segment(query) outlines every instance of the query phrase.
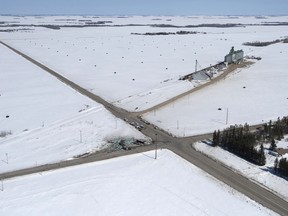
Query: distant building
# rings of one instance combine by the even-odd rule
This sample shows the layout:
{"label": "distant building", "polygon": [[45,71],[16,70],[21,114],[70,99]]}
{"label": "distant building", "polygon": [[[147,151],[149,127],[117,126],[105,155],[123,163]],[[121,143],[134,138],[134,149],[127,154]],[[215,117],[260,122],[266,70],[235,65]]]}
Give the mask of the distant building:
{"label": "distant building", "polygon": [[238,63],[242,61],[244,57],[244,52],[243,50],[239,50],[235,51],[234,48],[235,47],[232,47],[229,53],[229,54],[226,55],[224,61],[228,63],[229,64],[234,63]]}
{"label": "distant building", "polygon": [[288,153],[288,149],[278,148],[277,151],[278,155],[282,156],[283,155]]}

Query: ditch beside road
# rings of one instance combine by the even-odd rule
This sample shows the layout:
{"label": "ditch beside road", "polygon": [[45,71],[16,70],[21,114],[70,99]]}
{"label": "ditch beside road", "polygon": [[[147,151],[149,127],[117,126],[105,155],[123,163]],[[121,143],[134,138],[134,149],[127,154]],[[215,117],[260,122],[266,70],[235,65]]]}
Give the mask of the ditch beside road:
{"label": "ditch beside road", "polygon": [[[288,203],[273,193],[230,169],[224,165],[211,159],[195,150],[192,146],[193,143],[205,139],[211,138],[212,134],[201,135],[183,138],[178,138],[174,137],[152,125],[147,125],[141,132],[152,139],[154,144],[156,143],[158,148],[165,148],[170,150],[214,177],[266,207],[276,212],[281,215],[288,215]],[[59,169],[97,161],[104,160],[121,156],[130,155],[136,153],[143,153],[146,151],[153,150],[156,145],[148,145],[135,148],[128,151],[104,152],[95,153],[83,158],[79,158],[74,160],[63,161],[58,163],[29,168],[12,172],[0,174],[0,179],[5,179],[22,176],[35,173],[39,173],[51,170]],[[64,77],[60,74],[10,46],[0,41],[0,43],[39,67],[54,76],[62,82],[68,85],[82,94],[101,104],[115,116],[122,119],[127,118],[129,122],[135,122],[142,123],[137,113],[132,113],[108,103],[107,101],[83,88],[77,84]],[[224,78],[228,73],[233,71],[230,66],[230,69],[221,75],[214,79],[214,82],[218,81]],[[198,90],[199,90],[207,86],[207,84],[182,95],[177,96],[179,98]],[[158,106],[161,107],[176,100],[178,98],[174,98]],[[214,84],[211,81],[209,85]]]}

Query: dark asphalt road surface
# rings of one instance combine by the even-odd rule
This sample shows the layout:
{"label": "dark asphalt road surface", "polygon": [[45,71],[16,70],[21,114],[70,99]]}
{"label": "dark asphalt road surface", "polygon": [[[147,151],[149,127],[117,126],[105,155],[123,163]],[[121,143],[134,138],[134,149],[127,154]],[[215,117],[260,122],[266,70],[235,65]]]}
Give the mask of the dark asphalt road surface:
{"label": "dark asphalt road surface", "polygon": [[[176,138],[157,128],[152,125],[146,125],[145,129],[141,131],[145,135],[152,138],[153,141],[157,140],[158,148],[167,148],[191,163],[238,191],[242,193],[266,207],[276,212],[281,215],[288,215],[288,202],[261,186],[251,181],[245,177],[233,171],[223,164],[212,159],[196,151],[192,146],[194,142],[209,138],[213,135],[209,134],[182,138]],[[51,164],[5,173],[0,174],[0,179],[5,179],[36,173],[73,166],[116,157],[153,150],[156,147],[152,144],[147,146],[141,146],[128,151],[106,152],[101,152],[89,155],[88,157]],[[122,119],[127,118],[130,122],[134,121],[143,124],[138,117],[136,113],[130,113],[109,103],[102,98],[92,93],[54,71],[42,64],[4,43],[0,41],[0,43],[12,50],[26,59],[54,76],[63,82],[84,95],[99,103],[103,104],[106,108],[117,117]]]}

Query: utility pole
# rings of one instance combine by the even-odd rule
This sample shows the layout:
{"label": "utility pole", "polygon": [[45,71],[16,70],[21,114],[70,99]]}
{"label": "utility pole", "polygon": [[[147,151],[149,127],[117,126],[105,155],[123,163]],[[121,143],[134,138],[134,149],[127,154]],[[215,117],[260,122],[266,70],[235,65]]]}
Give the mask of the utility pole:
{"label": "utility pole", "polygon": [[177,120],[177,129],[179,129],[179,120]]}
{"label": "utility pole", "polygon": [[157,158],[157,133],[154,135],[156,135],[155,144],[155,161]]}
{"label": "utility pole", "polygon": [[4,154],[6,155],[6,160],[1,160],[7,164],[9,163],[8,153]]}
{"label": "utility pole", "polygon": [[196,58],[195,65],[195,73],[197,70],[197,63],[198,63]]}
{"label": "utility pole", "polygon": [[227,107],[226,118],[226,126],[228,123],[228,116],[229,112]]}

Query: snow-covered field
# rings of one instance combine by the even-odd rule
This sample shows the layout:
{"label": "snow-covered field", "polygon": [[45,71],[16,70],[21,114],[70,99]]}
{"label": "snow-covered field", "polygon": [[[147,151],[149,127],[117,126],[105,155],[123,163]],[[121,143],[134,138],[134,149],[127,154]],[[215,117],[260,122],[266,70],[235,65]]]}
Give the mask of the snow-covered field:
{"label": "snow-covered field", "polygon": [[[0,33],[0,39],[36,59],[96,94],[117,105],[129,110],[136,111],[143,110],[193,88],[198,82],[178,81],[179,77],[194,71],[196,58],[202,68],[223,60],[225,56],[233,45],[237,49],[243,49],[246,54],[257,54],[259,49],[243,46],[243,42],[259,40],[264,41],[274,40],[286,36],[288,27],[284,26],[253,26],[229,28],[159,28],[147,26],[123,26],[121,27],[74,28],[63,28],[55,30],[39,27],[29,27],[35,30],[27,31],[18,31],[11,33]],[[246,23],[285,22],[288,17],[267,17],[263,19],[252,17],[198,17],[130,17],[126,18],[100,17],[46,17],[42,18],[26,17],[0,17],[4,21],[27,23],[65,25],[86,23],[78,20],[105,21],[113,21],[110,25],[121,24],[155,24],[190,25],[205,23]],[[204,32],[208,34],[153,36],[130,35],[132,33],[159,32],[175,32],[181,30]]]}
{"label": "snow-covered field", "polygon": [[0,122],[1,126],[0,131],[5,130],[10,131],[14,134],[18,134],[25,130],[28,131],[32,129],[48,125],[57,120],[69,117],[71,115],[78,113],[79,111],[88,107],[100,107],[100,105],[85,97],[69,87],[65,85],[58,80],[13,52],[7,48],[0,44],[0,99]]}
{"label": "snow-covered field", "polygon": [[[202,68],[223,60],[233,45],[237,49],[243,49],[245,54],[263,57],[248,68],[236,71],[224,80],[181,99],[165,107],[146,114],[143,117],[158,126],[178,136],[186,136],[210,132],[226,127],[226,116],[228,112],[228,124],[258,123],[286,115],[288,110],[288,77],[287,68],[288,44],[281,43],[259,48],[243,46],[243,42],[260,41],[270,41],[287,37],[288,26],[252,26],[228,28],[160,28],[148,26],[131,26],[114,27],[111,25],[146,24],[194,25],[206,23],[238,23],[257,24],[265,22],[288,22],[288,17],[117,17],[24,17],[0,16],[0,25],[12,24],[63,25],[81,25],[87,22],[108,21],[109,27],[64,27],[58,30],[35,26],[17,27],[1,27],[1,30],[18,30],[10,32],[0,31],[0,40],[28,55],[99,96],[116,105],[131,111],[145,110],[183,92],[193,89],[199,82],[179,81],[178,78],[194,71],[196,58]],[[159,160],[151,160],[151,152],[58,171],[29,176],[4,182],[4,191],[0,193],[0,215],[38,214],[57,215],[83,215],[83,208],[86,215],[146,215],[268,215],[268,211],[233,190],[228,188],[168,151],[162,151]],[[117,136],[145,139],[142,134],[113,116],[100,105],[83,96],[9,50],[0,44],[0,131],[11,131],[12,135],[0,139],[0,172],[4,172],[67,159],[80,154],[97,150],[107,144],[107,140]],[[246,175],[278,192],[280,185],[286,184],[260,169],[240,161],[216,148],[212,151],[226,162],[228,158],[233,168],[241,170]],[[203,32],[198,34],[155,36],[132,35],[131,33],[162,32],[175,32],[181,30]],[[201,150],[209,153],[210,148]],[[270,156],[268,166],[273,162]],[[287,199],[287,190],[283,196]]]}
{"label": "snow-covered field", "polygon": [[101,106],[94,108],[70,116],[66,119],[61,119],[46,127],[42,127],[13,136],[8,136],[6,139],[0,140],[0,173],[51,163],[54,163],[72,158],[72,157],[86,153],[91,153],[108,147],[108,144],[120,138],[127,139],[136,139],[147,140],[149,139],[131,126],[126,124],[124,121],[115,117]]}
{"label": "snow-covered field", "polygon": [[[283,178],[277,176],[272,173],[274,165],[274,160],[275,162],[276,157],[268,153],[269,150],[265,150],[266,162],[266,166],[258,166],[246,161],[246,160],[242,159],[227,151],[226,151],[219,147],[213,147],[204,143],[200,142],[193,145],[198,151],[202,152],[210,157],[220,161],[233,169],[237,172],[258,183],[279,195],[285,199],[283,200],[288,200],[288,182]],[[288,142],[283,140],[281,142],[277,142],[277,146],[280,147],[284,145],[288,146]],[[270,146],[265,146],[268,148]]]}
{"label": "snow-covered field", "polygon": [[[146,25],[165,24],[181,26],[190,25],[213,24],[225,24],[229,23],[240,24],[254,24],[271,23],[284,22],[288,20],[288,16],[12,16],[6,15],[8,16],[1,16],[1,21],[4,22],[3,25],[10,24],[24,24],[28,25],[35,24],[41,25],[72,26],[82,26],[88,23],[98,22],[100,21],[105,22],[105,26],[122,25]],[[33,29],[33,25],[29,28]]]}
{"label": "snow-covered field", "polygon": [[0,191],[0,216],[25,215],[36,216],[41,215],[99,215],[162,215],[196,215],[200,216],[210,215],[277,215],[234,190],[228,187],[171,152],[166,150],[160,150],[158,160],[153,159],[154,152],[150,152],[74,167],[56,171],[46,172],[9,180],[3,182],[4,191]]}
{"label": "snow-covered field", "polygon": [[[246,122],[251,125],[269,121],[270,120],[275,120],[279,117],[288,116],[288,70],[288,63],[287,59],[288,55],[288,43],[279,43],[268,47],[258,48],[253,51],[255,56],[261,56],[262,60],[258,61],[248,68],[243,69],[239,69],[224,80],[220,81],[215,84],[187,96],[177,101],[170,105],[144,115],[146,119],[152,122],[156,125],[178,136],[184,136],[208,133],[218,129],[222,129],[235,124],[245,124]],[[226,125],[227,111],[228,113],[228,125]]]}
{"label": "snow-covered field", "polygon": [[74,156],[88,152],[95,151],[107,146],[107,142],[117,137],[142,139],[147,140],[139,131],[127,124],[122,120],[118,119],[105,109],[102,105],[98,104],[78,93],[58,80],[5,47],[0,45],[0,112],[1,116],[0,123],[0,132],[11,132],[12,134],[4,138],[0,137],[0,173],[4,172],[24,168],[55,162],[68,159]]}

